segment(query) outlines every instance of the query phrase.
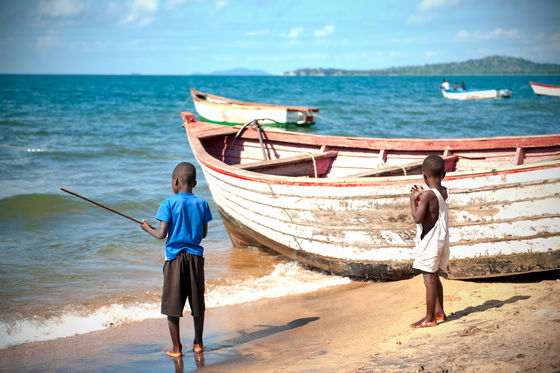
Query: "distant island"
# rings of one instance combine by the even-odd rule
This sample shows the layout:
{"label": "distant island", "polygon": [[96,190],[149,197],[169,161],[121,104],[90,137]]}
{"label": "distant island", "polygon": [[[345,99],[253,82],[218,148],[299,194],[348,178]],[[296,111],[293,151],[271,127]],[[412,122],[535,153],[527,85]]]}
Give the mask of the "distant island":
{"label": "distant island", "polygon": [[503,56],[490,56],[481,59],[469,60],[462,62],[431,64],[419,66],[392,67],[383,69],[365,70],[349,70],[330,68],[304,68],[284,73],[283,76],[455,76],[459,75],[466,76],[489,75],[560,75],[560,65],[549,63],[536,63],[525,59]]}

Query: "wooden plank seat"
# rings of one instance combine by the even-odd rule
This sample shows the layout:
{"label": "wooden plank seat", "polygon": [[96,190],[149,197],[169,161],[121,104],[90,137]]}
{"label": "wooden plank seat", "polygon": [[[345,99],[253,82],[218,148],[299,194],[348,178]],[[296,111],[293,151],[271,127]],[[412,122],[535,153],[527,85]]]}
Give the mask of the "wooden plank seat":
{"label": "wooden plank seat", "polygon": [[294,156],[248,163],[235,165],[235,167],[245,170],[268,174],[286,176],[305,176],[314,177],[316,172],[318,177],[325,175],[328,171],[333,160],[337,155],[337,151],[328,151],[317,153],[300,153]]}
{"label": "wooden plank seat", "polygon": [[[350,175],[346,175],[340,178],[350,178],[373,177],[392,176],[405,175],[418,170],[421,169],[424,160],[422,160],[401,165],[395,166],[390,166]],[[443,157],[445,163],[445,167],[446,171],[452,170],[455,162],[459,157],[455,155],[450,155],[452,156]]]}

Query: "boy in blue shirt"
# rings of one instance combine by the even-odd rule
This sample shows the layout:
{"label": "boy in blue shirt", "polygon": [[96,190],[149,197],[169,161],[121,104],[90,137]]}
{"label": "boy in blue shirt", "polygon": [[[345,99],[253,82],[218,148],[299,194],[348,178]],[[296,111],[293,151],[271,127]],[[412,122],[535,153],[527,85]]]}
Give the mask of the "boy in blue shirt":
{"label": "boy in blue shirt", "polygon": [[207,224],[212,218],[208,204],[204,199],[193,194],[192,190],[196,185],[196,169],[191,163],[183,162],[176,166],[172,175],[172,189],[175,194],[162,201],[155,218],[161,222],[156,229],[143,220],[141,228],[154,237],[160,239],[167,237],[165,252],[166,259],[163,269],[164,276],[161,309],[162,314],[167,315],[168,325],[173,346],[172,351],[166,352],[167,356],[174,357],[182,357],[182,345],[180,341],[180,334],[179,323],[186,300],[188,299],[194,323],[195,337],[193,343],[193,352],[198,353],[203,352],[203,343],[202,339],[203,331],[205,306],[204,297],[204,266],[203,249],[200,245],[201,240],[207,235]]}

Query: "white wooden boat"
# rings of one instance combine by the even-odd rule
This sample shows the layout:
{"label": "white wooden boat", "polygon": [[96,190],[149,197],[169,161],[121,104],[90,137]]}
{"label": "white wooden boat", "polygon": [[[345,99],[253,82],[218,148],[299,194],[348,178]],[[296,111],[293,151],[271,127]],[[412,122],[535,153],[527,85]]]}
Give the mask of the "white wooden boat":
{"label": "white wooden boat", "polygon": [[191,88],[191,95],[196,110],[203,121],[221,124],[232,125],[243,124],[258,118],[262,125],[283,127],[292,125],[295,126],[309,126],[315,124],[315,113],[318,113],[319,109],[314,107],[289,106],[257,103],[248,102],[236,100],[201,92]]}
{"label": "white wooden boat", "polygon": [[500,89],[478,90],[443,90],[442,88],[441,92],[444,97],[448,99],[459,100],[473,100],[486,99],[505,98],[509,98],[511,95],[511,91],[506,89]]}
{"label": "white wooden boat", "polygon": [[413,276],[412,262],[415,225],[410,215],[409,195],[412,185],[422,185],[421,163],[428,154],[441,154],[445,159],[448,172],[443,184],[449,189],[451,257],[447,277],[461,279],[492,277],[560,268],[560,135],[466,139],[387,139],[322,136],[282,131],[247,128],[239,133],[239,127],[228,127],[197,121],[192,113],[181,113],[192,151],[200,164],[215,202],[234,245],[268,248],[313,267],[332,273],[361,278],[392,280]]}
{"label": "white wooden boat", "polygon": [[540,83],[530,82],[530,85],[535,94],[540,95],[552,96],[556,96],[560,97],[560,86]]}

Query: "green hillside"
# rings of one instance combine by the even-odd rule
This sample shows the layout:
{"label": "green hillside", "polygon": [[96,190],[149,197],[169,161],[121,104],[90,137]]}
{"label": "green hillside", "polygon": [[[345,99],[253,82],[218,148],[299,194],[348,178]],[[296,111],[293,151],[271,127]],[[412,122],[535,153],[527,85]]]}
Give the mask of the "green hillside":
{"label": "green hillside", "polygon": [[489,75],[560,75],[560,65],[548,63],[536,63],[525,59],[503,56],[490,56],[481,59],[471,60],[460,62],[433,64],[428,64],[420,66],[391,67],[386,69],[364,70],[346,70],[331,68],[305,68],[285,73],[282,75],[293,76],[453,76],[462,75],[466,76]]}

